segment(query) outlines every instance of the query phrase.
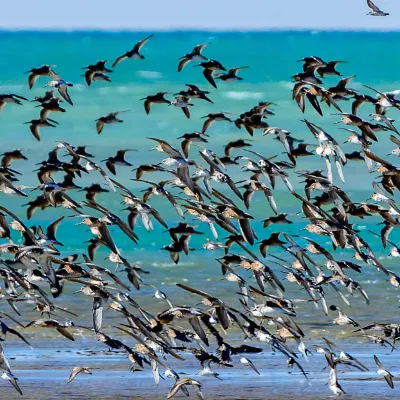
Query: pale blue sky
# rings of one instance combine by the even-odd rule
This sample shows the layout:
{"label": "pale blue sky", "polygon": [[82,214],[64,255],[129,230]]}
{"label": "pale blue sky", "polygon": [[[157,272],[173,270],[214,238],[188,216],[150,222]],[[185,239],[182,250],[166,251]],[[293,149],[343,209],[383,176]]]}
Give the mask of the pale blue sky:
{"label": "pale blue sky", "polygon": [[69,0],[55,2],[50,0],[3,0],[0,21],[0,28],[13,29],[123,29],[136,30],[187,29],[222,30],[226,29],[247,30],[287,29],[291,28],[310,29],[339,29],[400,30],[400,0],[374,0],[382,10],[392,14],[388,17],[371,17],[366,15],[369,10],[365,0],[200,0]]}

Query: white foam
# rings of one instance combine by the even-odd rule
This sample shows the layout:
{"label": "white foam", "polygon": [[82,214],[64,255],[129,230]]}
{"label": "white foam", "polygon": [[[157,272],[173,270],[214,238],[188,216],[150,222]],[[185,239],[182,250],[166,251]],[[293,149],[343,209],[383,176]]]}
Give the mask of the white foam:
{"label": "white foam", "polygon": [[229,91],[227,92],[222,92],[222,96],[228,98],[235,100],[260,99],[261,98],[265,95],[261,92],[246,92],[248,91],[241,92],[233,91]]}
{"label": "white foam", "polygon": [[161,79],[163,76],[160,72],[156,71],[137,71],[137,75],[143,78],[148,79]]}
{"label": "white foam", "polygon": [[294,85],[294,82],[286,81],[280,81],[279,80],[278,85],[283,88],[292,90]]}
{"label": "white foam", "polygon": [[155,262],[151,263],[151,266],[158,267],[175,267],[180,266],[178,267],[187,266],[193,266],[198,265],[194,262],[182,262],[180,261],[178,265],[174,263],[166,262]]}

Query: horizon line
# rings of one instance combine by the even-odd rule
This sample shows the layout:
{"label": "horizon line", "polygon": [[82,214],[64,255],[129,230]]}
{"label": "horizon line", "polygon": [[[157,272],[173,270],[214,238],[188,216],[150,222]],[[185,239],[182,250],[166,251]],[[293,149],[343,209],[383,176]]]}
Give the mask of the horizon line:
{"label": "horizon line", "polygon": [[15,33],[31,32],[44,33],[69,33],[73,32],[80,33],[90,32],[115,33],[153,32],[168,33],[190,32],[213,33],[258,33],[281,32],[306,32],[311,33],[318,32],[343,32],[366,33],[389,33],[400,32],[400,28],[368,28],[338,27],[331,28],[321,27],[271,27],[267,28],[259,27],[235,28],[219,28],[183,27],[173,27],[161,28],[141,27],[133,29],[122,27],[118,28],[92,27],[53,27],[55,28],[47,27],[42,28],[36,27],[0,27],[0,33]]}

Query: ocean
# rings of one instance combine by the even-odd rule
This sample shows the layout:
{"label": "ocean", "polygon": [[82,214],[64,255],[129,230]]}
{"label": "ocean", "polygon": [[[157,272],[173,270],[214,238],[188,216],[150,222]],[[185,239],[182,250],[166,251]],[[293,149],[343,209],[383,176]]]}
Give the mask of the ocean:
{"label": "ocean", "polygon": [[[372,96],[376,94],[362,85],[371,86],[381,91],[400,89],[399,75],[400,57],[396,52],[400,38],[400,33],[295,31],[285,32],[157,32],[142,48],[143,60],[124,60],[110,75],[112,82],[93,82],[91,88],[85,84],[82,68],[101,59],[112,61],[152,32],[22,32],[2,31],[0,35],[0,93],[12,93],[32,99],[43,94],[48,77],[40,77],[31,91],[28,87],[26,70],[50,63],[61,77],[75,86],[68,89],[75,106],[62,103],[66,113],[53,113],[51,117],[60,123],[56,128],[41,129],[41,142],[35,140],[24,123],[38,117],[40,109],[33,103],[23,102],[23,106],[7,104],[0,115],[1,152],[21,148],[28,161],[17,161],[11,166],[22,174],[18,183],[35,187],[38,183],[34,165],[47,158],[47,153],[63,140],[73,145],[85,145],[97,162],[115,154],[118,149],[133,149],[125,157],[134,167],[117,167],[117,179],[139,196],[148,185],[131,181],[134,176],[132,169],[142,164],[159,163],[165,156],[151,149],[155,144],[147,137],[158,137],[179,148],[178,136],[201,129],[205,115],[219,111],[232,113],[232,119],[264,100],[274,103],[268,124],[287,130],[306,143],[315,144],[315,140],[301,120],[305,118],[321,126],[342,144],[350,134],[334,124],[341,118],[323,103],[324,117],[320,117],[308,103],[304,116],[292,99],[292,75],[301,71],[301,63],[295,61],[307,56],[318,56],[326,60],[342,60],[338,67],[344,78],[356,74],[349,87]],[[135,231],[141,239],[137,246],[117,230],[110,228],[118,247],[130,262],[141,265],[149,274],[144,276],[145,282],[162,288],[174,304],[193,304],[193,298],[174,285],[179,282],[201,288],[238,307],[235,284],[221,280],[220,266],[214,259],[223,255],[223,251],[210,252],[201,249],[205,238],[214,239],[207,225],[194,220],[198,230],[206,233],[205,237],[193,237],[189,256],[182,254],[179,265],[175,265],[162,247],[171,242],[164,228],[155,222],[153,231],[149,234],[139,221]],[[79,338],[71,345],[51,332],[30,330],[26,335],[34,345],[34,350],[29,350],[14,339],[7,340],[6,353],[12,355],[12,367],[30,398],[52,398],[52,384],[72,398],[107,399],[114,395],[105,389],[101,377],[108,378],[107,371],[95,372],[99,378],[90,384],[90,398],[85,385],[92,377],[82,377],[82,386],[65,389],[61,384],[72,364],[87,362],[87,358],[77,359],[77,352],[96,345],[87,337]],[[332,292],[328,299],[338,304],[362,325],[377,322],[398,322],[399,290],[388,284],[385,275],[365,266],[361,275],[352,275],[366,290],[371,300],[369,307],[357,293],[349,297],[353,307],[346,307]],[[375,371],[372,355],[376,351],[394,375],[400,373],[395,354],[388,356],[389,351],[351,334],[353,329],[328,326],[333,316],[326,317],[311,304],[300,304],[298,321],[307,333],[310,346],[322,336],[330,337],[352,350]],[[280,212],[289,213],[293,224],[262,228],[262,220],[273,214],[262,194],[255,193],[249,212],[254,218],[254,228],[261,241],[277,230],[297,236],[308,222],[298,212],[302,210],[282,183],[278,181],[274,194]],[[210,127],[207,147],[220,155],[228,141],[243,138],[253,144],[253,150],[287,161],[282,145],[270,135],[263,137],[258,129],[253,137],[229,122],[216,122]],[[212,88],[203,77],[201,68],[192,68],[197,63],[190,63],[178,74],[177,67],[180,58],[197,44],[210,42],[202,54],[219,61],[227,68],[246,66],[239,74],[244,80],[237,82],[218,82],[218,89]],[[161,391],[151,386],[150,372],[130,375],[128,363],[122,355],[111,355],[112,361],[98,359],[93,365],[114,371],[116,380],[114,394],[120,398],[131,398],[130,385],[141,387],[150,399],[167,392],[165,381]],[[160,91],[168,92],[166,97],[172,100],[173,94],[185,89],[185,84],[194,84],[209,92],[214,104],[195,99],[191,108],[191,118],[187,120],[179,108],[155,104],[147,116],[139,99]],[[343,169],[346,182],[341,183],[334,169],[334,183],[343,188],[354,202],[366,201],[374,191],[370,183],[380,177],[376,172],[369,173],[364,162],[350,161]],[[271,398],[293,394],[292,378],[287,372],[283,357],[278,364],[270,364],[263,353],[259,360],[267,375],[275,368],[279,377],[253,386],[254,398],[265,397],[260,391],[271,390]],[[59,227],[57,238],[63,244],[62,255],[85,253],[91,235],[83,225],[76,226],[80,218],[66,218]],[[379,234],[381,218],[372,217],[365,220],[354,219],[355,228],[361,231],[384,265],[398,274],[400,269],[396,260],[389,256],[389,248],[383,249],[379,238],[368,234],[369,229]],[[389,397],[399,395],[399,388],[392,391],[382,382],[359,383],[365,375],[352,372],[343,386],[360,398],[378,393]],[[91,324],[91,301],[82,294],[72,296],[73,288],[69,288],[59,301],[79,313],[76,323]],[[48,208],[36,212],[26,224],[45,227],[60,215],[73,216],[72,211]],[[150,201],[170,226],[176,224],[179,217],[166,199],[153,196]],[[145,286],[139,293],[134,292],[135,299],[154,313],[168,307],[152,298],[153,289]],[[390,132],[378,132],[379,143],[373,144],[372,150],[396,165],[395,156],[386,156],[394,146],[389,140]],[[25,199],[1,194],[1,205],[8,207],[26,222]],[[118,116],[125,122],[106,126],[99,136],[94,121],[110,111],[126,111]],[[126,220],[120,194],[100,195],[100,202]],[[329,374],[321,372],[324,361],[311,362],[319,395],[329,395],[329,389],[323,386]],[[325,169],[325,162],[316,155],[300,159],[298,169]],[[115,334],[111,326],[121,319],[111,310],[106,310],[104,318],[105,331]],[[316,394],[297,373],[295,380],[304,388],[296,396],[310,398]],[[95,262],[113,270],[105,248],[99,248]],[[287,295],[291,298],[306,298],[305,293],[286,281]],[[93,181],[103,183],[100,175],[91,174],[75,181],[82,188]],[[245,382],[249,376],[221,370],[221,378]],[[249,176],[241,170],[240,166],[228,167],[229,174],[239,181]],[[39,316],[27,305],[22,305],[24,323]],[[353,251],[338,249],[334,255],[341,259],[353,260]],[[364,104],[359,114],[368,121],[373,108]],[[202,163],[197,146],[192,146],[189,158]],[[324,80],[324,88],[334,86],[340,78],[327,76]],[[331,241],[314,235],[314,239],[331,251]],[[55,370],[54,377],[35,374],[35,369]],[[144,179],[156,181],[166,176],[161,173],[143,175]],[[290,173],[295,189],[302,191],[303,184]],[[351,101],[339,103],[345,112],[351,112]],[[77,201],[84,199],[82,193],[70,191],[70,195]],[[343,144],[344,152],[358,150],[356,145]],[[217,398],[236,398],[228,389]],[[389,239],[397,243],[399,233],[394,229]],[[26,190],[30,201],[41,192]],[[271,266],[281,278],[285,275],[281,267]],[[0,311],[12,312],[6,304],[0,303]],[[8,400],[14,396],[11,386],[6,388]],[[241,270],[244,278],[251,280],[252,273]],[[204,379],[205,394],[208,385],[222,387]],[[389,110],[388,116],[397,118],[398,110]],[[273,250],[273,254],[285,258],[283,250]],[[122,393],[115,392],[119,385],[125,386]],[[246,154],[241,150],[233,150],[233,155]],[[63,174],[56,173],[54,177],[62,181]],[[219,231],[221,240],[227,236],[226,232]],[[215,187],[230,195],[220,184]],[[140,379],[148,379],[148,386]]]}

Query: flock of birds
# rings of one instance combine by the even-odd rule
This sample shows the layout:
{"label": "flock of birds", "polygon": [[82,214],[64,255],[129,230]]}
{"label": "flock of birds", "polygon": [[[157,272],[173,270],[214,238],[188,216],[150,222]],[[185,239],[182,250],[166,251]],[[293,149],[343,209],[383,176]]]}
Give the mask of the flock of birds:
{"label": "flock of birds", "polygon": [[[325,88],[323,80],[326,76],[342,76],[338,69],[341,61],[327,61],[315,56],[304,57],[302,71],[295,75],[292,96],[303,113],[308,101],[318,115],[323,116],[325,107],[333,107],[350,135],[347,141],[359,147],[359,151],[345,154],[337,140],[322,127],[308,120],[303,122],[315,139],[315,145],[306,144],[283,128],[270,126],[271,102],[262,102],[235,118],[224,112],[208,113],[200,130],[180,136],[180,148],[160,138],[148,138],[163,158],[159,164],[137,165],[133,181],[149,184],[141,197],[118,180],[116,166],[134,166],[124,158],[129,150],[119,150],[116,155],[97,163],[85,147],[59,142],[37,169],[38,186],[30,187],[18,184],[19,172],[12,167],[17,160],[28,160],[20,149],[5,152],[1,159],[0,190],[4,195],[28,197],[26,189],[40,190],[41,194],[27,203],[26,218],[30,219],[35,211],[51,207],[68,210],[46,228],[30,227],[11,210],[0,205],[0,237],[7,240],[1,246],[0,272],[1,290],[0,335],[2,342],[12,334],[30,346],[21,329],[51,329],[73,342],[75,329],[87,330],[109,349],[125,353],[133,371],[151,370],[156,384],[164,377],[174,380],[168,398],[180,393],[189,396],[190,386],[203,399],[202,384],[197,378],[180,375],[169,366],[169,358],[184,362],[184,355],[193,355],[201,365],[198,376],[220,378],[214,367],[231,368],[237,361],[260,374],[250,355],[265,351],[265,344],[286,358],[288,367],[297,367],[311,384],[299,358],[307,362],[311,349],[324,355],[329,373],[328,386],[336,396],[346,393],[337,377],[342,367],[363,371],[370,369],[331,340],[323,337],[323,344],[305,344],[306,335],[296,320],[297,310],[303,302],[310,302],[327,316],[330,311],[337,313],[331,323],[354,330],[359,337],[394,351],[396,341],[400,340],[400,324],[383,322],[362,326],[335,304],[328,306],[325,295],[329,292],[350,307],[349,295],[369,305],[369,296],[355,276],[371,269],[396,288],[400,288],[400,276],[385,267],[354,225],[357,218],[381,217],[383,227],[379,235],[383,247],[391,246],[390,256],[400,257],[400,248],[389,239],[390,232],[400,224],[400,210],[392,196],[400,187],[400,169],[377,154],[378,132],[387,132],[395,146],[391,154],[400,157],[400,134],[386,110],[400,109],[399,92],[383,92],[371,87],[364,89],[375,95],[364,94],[350,87],[353,76],[341,79],[334,87]],[[195,305],[200,298],[202,306],[174,304],[159,288],[153,287],[155,299],[166,304],[166,309],[154,315],[140,305],[129,285],[138,290],[147,285],[142,268],[127,259],[113,238],[113,231],[120,229],[133,246],[139,242],[138,220],[150,232],[155,220],[167,230],[171,242],[163,247],[177,265],[181,255],[191,253],[190,238],[195,235],[213,236],[202,245],[204,250],[217,252],[223,278],[232,283],[238,306],[226,303],[219,295],[178,282],[177,289],[191,293]],[[252,226],[251,199],[256,192],[263,194],[271,216],[262,221],[265,228],[292,223],[288,214],[279,211],[284,204],[274,201],[276,180],[283,182],[284,190],[298,202],[302,215],[309,221],[304,230],[330,240],[334,250],[347,249],[357,261],[349,261],[327,249],[309,236],[273,232],[261,241]],[[74,86],[60,77],[49,64],[30,69],[28,83],[31,89],[39,77],[48,76],[52,79],[46,86],[55,88],[34,99],[41,109],[39,118],[29,122],[32,135],[40,141],[40,128],[57,126],[52,113],[66,111],[59,103],[74,104],[67,89]],[[210,149],[213,123],[231,123],[253,136],[259,131],[278,140],[288,159],[284,160],[252,150],[255,140],[239,139],[226,144],[223,156]],[[381,181],[373,181],[373,193],[366,202],[356,203],[334,181],[334,167],[340,181],[345,182],[344,165],[353,160],[365,162],[367,170],[380,174]],[[178,73],[190,62],[198,62],[208,83],[217,89],[217,81],[239,81],[238,72],[245,67],[226,69],[222,64],[203,55],[207,43],[197,46],[179,60]],[[65,218],[76,218],[92,232],[87,254],[61,255],[57,229]],[[172,101],[165,98],[167,93],[161,92],[142,98],[147,115],[156,103],[179,107],[188,119],[193,99],[212,103],[212,93],[189,83]],[[79,326],[68,319],[77,316],[62,299],[65,287],[78,289],[75,295],[91,298],[92,326]],[[103,310],[106,306],[121,316],[121,322],[114,331],[127,339],[123,342],[103,332]],[[86,83],[111,80],[104,59],[84,68]],[[160,211],[150,205],[152,196],[160,196],[176,210],[177,224],[168,226]],[[119,192],[128,213],[125,217],[104,206],[98,196],[110,192]],[[0,376],[11,383],[18,392],[22,392],[0,343]],[[109,259],[123,269],[123,276],[95,263],[97,249],[102,246],[110,251]],[[324,169],[311,171],[298,168],[298,158],[314,156],[324,159]],[[85,201],[76,201],[70,191],[81,188],[74,182],[84,174],[93,174],[92,184],[84,188]],[[114,61],[112,69],[127,58],[142,59],[141,48],[153,36],[148,36]],[[21,304],[34,305],[39,318],[26,324],[19,322]],[[285,295],[285,286],[275,271],[284,270],[287,284],[302,289],[303,298],[293,299]],[[99,135],[106,125],[123,122],[115,111],[95,121]],[[0,110],[7,104],[21,105],[28,98],[13,94],[0,94]],[[393,390],[393,376],[374,355],[377,371]],[[248,178],[238,182],[228,171],[230,166],[241,165]],[[238,346],[228,343],[227,336],[229,330],[243,335],[245,342]],[[77,366],[71,372],[68,383],[81,373],[91,374],[89,367]],[[373,109],[369,122],[358,115],[359,109],[368,105]],[[304,194],[295,190],[291,182],[294,177],[304,180]],[[164,178],[159,182],[142,178],[156,172]],[[285,259],[273,254],[273,248],[284,251]],[[71,158],[67,161],[59,160],[60,150]],[[351,112],[344,113],[342,106],[351,103]],[[66,174],[61,182],[52,176],[60,173]],[[252,278],[244,279],[243,272],[251,272]],[[97,184],[98,172],[105,182]],[[259,346],[249,345],[248,341],[258,342]],[[375,13],[379,10],[368,0]],[[15,240],[14,230],[22,239]]]}

